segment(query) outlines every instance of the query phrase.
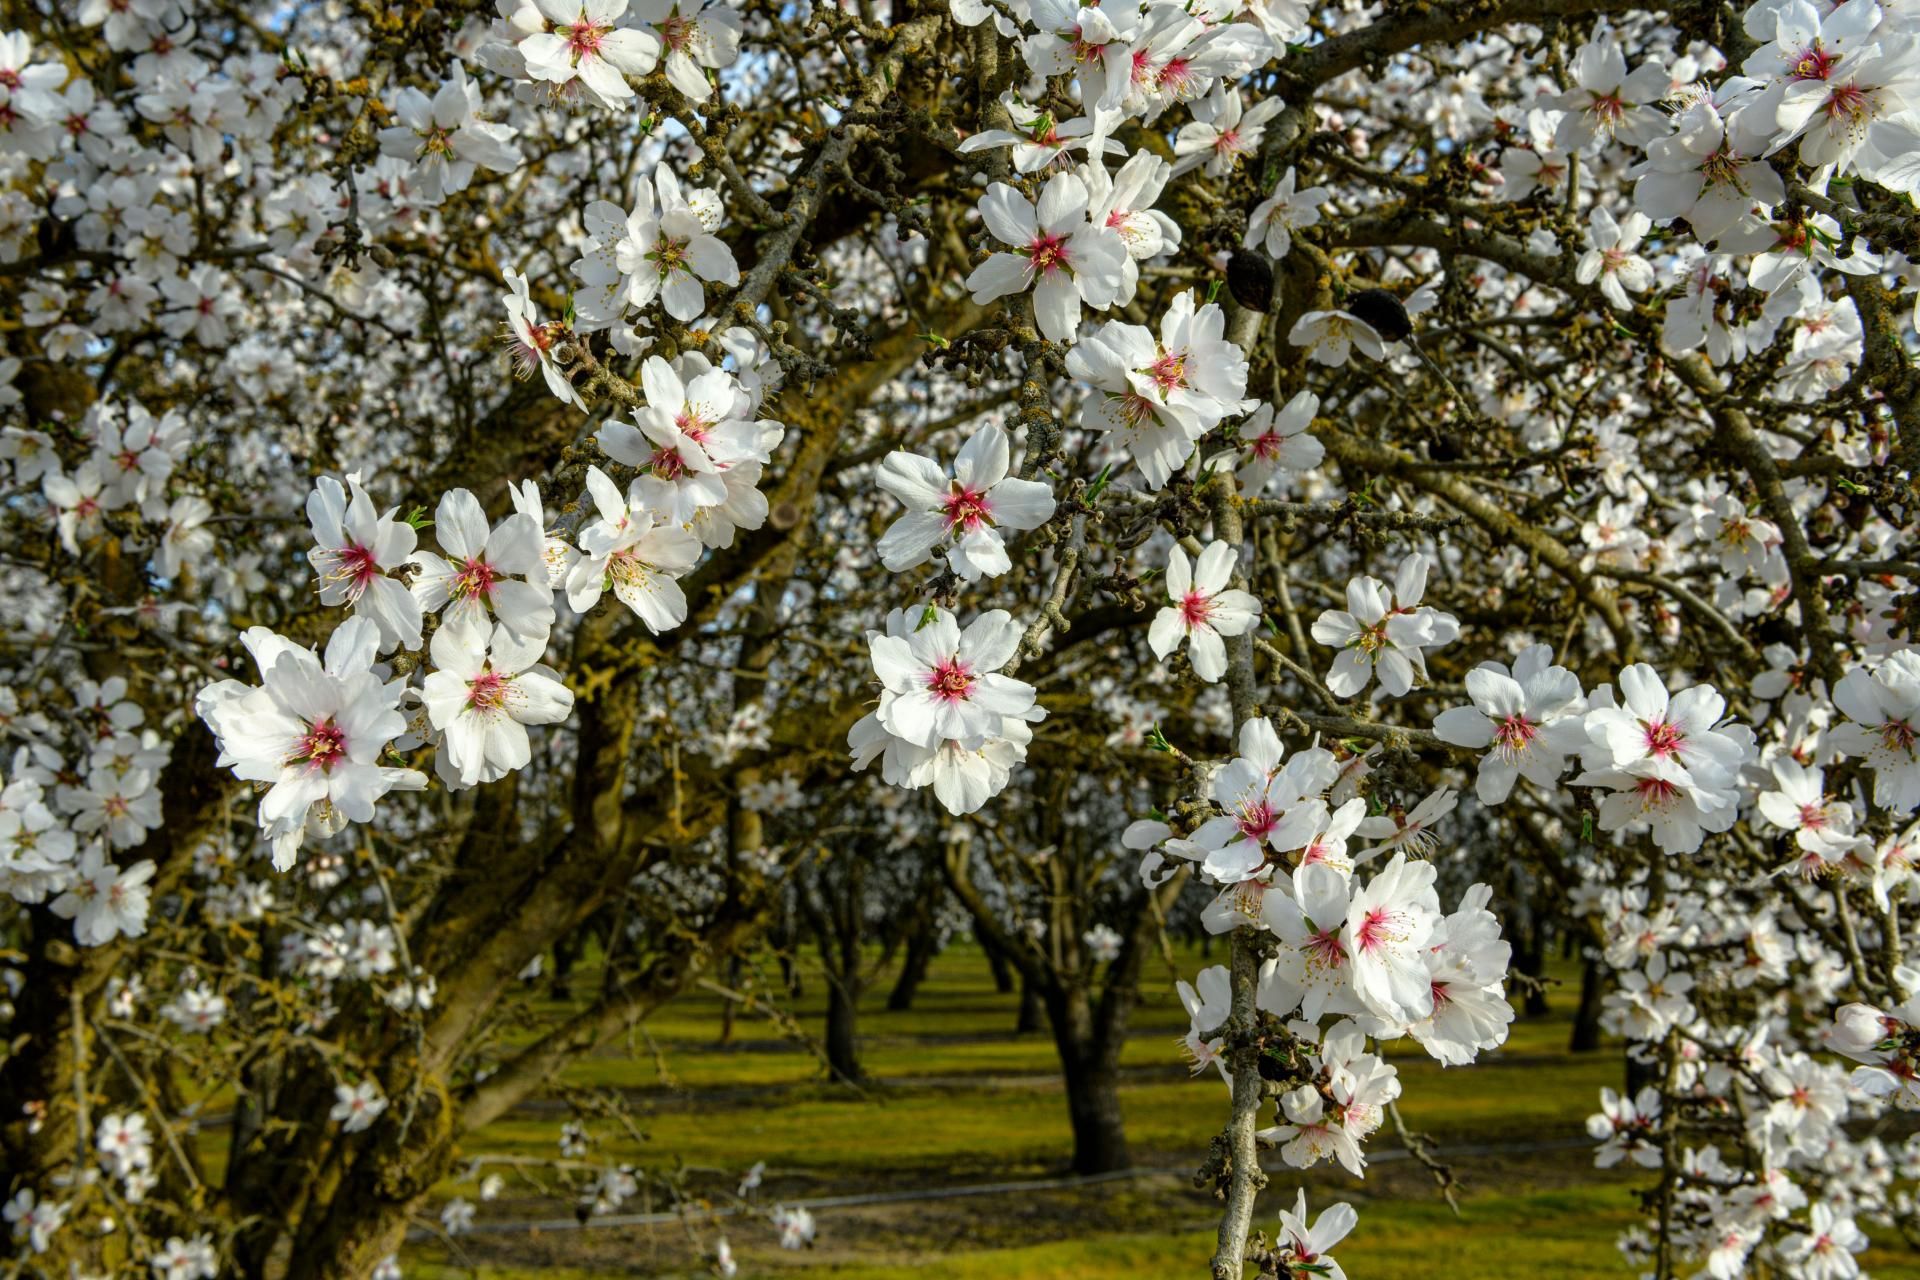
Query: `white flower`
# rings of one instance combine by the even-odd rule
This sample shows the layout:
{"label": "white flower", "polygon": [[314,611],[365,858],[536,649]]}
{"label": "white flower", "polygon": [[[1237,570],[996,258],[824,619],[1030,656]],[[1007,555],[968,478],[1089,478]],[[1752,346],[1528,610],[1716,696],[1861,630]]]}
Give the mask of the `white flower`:
{"label": "white flower", "polygon": [[1861,1274],[1855,1255],[1868,1247],[1869,1239],[1857,1226],[1852,1216],[1823,1201],[1811,1206],[1808,1231],[1787,1237],[1777,1246],[1781,1259],[1805,1280],[1847,1280]]}
{"label": "white flower", "polygon": [[1361,1003],[1373,1014],[1397,1022],[1415,1022],[1433,1012],[1433,995],[1425,954],[1439,917],[1439,904],[1433,888],[1435,869],[1432,863],[1407,860],[1403,853],[1396,853],[1389,864],[1353,897],[1341,938],[1351,959],[1354,990]]}
{"label": "white flower", "polygon": [[530,78],[562,85],[577,78],[602,101],[610,105],[632,97],[634,92],[625,77],[648,75],[657,64],[662,46],[654,32],[615,25],[627,9],[627,0],[533,0],[547,28],[525,37],[518,46]]}
{"label": "white flower", "polygon": [[1874,802],[1903,814],[1920,807],[1920,654],[1901,649],[1872,670],[1858,667],[1844,675],[1833,692],[1833,702],[1850,721],[1834,727],[1828,738],[1832,746],[1845,754],[1862,757],[1874,772]]}
{"label": "white flower", "polygon": [[1020,717],[1035,704],[1033,686],[996,673],[1011,660],[1020,643],[1021,631],[1007,612],[997,610],[980,615],[962,633],[951,613],[931,608],[932,617],[907,637],[872,635],[868,643],[875,669],[890,696],[883,700],[877,716],[887,731],[914,745],[931,748],[944,741],[971,742],[996,734],[1004,717]]}
{"label": "white flower", "polygon": [[11,1228],[14,1241],[24,1241],[32,1253],[45,1253],[49,1248],[53,1237],[63,1225],[68,1209],[64,1203],[38,1199],[32,1189],[22,1187],[5,1206],[3,1213]]}
{"label": "white flower", "polygon": [[1398,698],[1427,677],[1423,651],[1450,643],[1458,636],[1458,622],[1453,616],[1421,605],[1427,574],[1427,559],[1417,551],[1401,563],[1392,588],[1368,575],[1350,580],[1347,589],[1348,610],[1325,610],[1313,624],[1312,635],[1317,642],[1342,649],[1327,676],[1328,689],[1341,698],[1357,696],[1377,674],[1382,690]]}
{"label": "white flower", "polygon": [[1110,963],[1119,957],[1124,941],[1121,935],[1108,925],[1098,924],[1084,933],[1082,939],[1090,957],[1097,963]]}
{"label": "white flower", "polygon": [[1176,992],[1190,1020],[1189,1030],[1182,1040],[1183,1051],[1190,1061],[1192,1074],[1197,1074],[1210,1064],[1216,1066],[1223,1078],[1228,1078],[1222,1054],[1224,1035],[1205,1041],[1202,1035],[1225,1026],[1232,1010],[1231,980],[1227,966],[1215,965],[1199,971],[1192,986],[1183,980],[1176,981]]}
{"label": "white flower", "polygon": [[197,565],[211,553],[215,545],[214,532],[204,526],[214,513],[211,503],[197,495],[185,495],[174,500],[168,508],[167,524],[154,559],[154,569],[162,578],[177,579],[184,570]]}
{"label": "white flower", "polygon": [[1381,335],[1365,322],[1345,311],[1308,311],[1296,321],[1289,333],[1289,342],[1295,346],[1309,347],[1309,359],[1330,367],[1340,367],[1347,363],[1352,348],[1357,346],[1365,355],[1377,360],[1385,358],[1385,345]]}
{"label": "white flower", "polygon": [[1317,186],[1296,192],[1296,171],[1290,164],[1269,197],[1256,206],[1249,216],[1243,240],[1244,247],[1250,250],[1263,245],[1268,256],[1277,261],[1290,253],[1293,231],[1318,225],[1321,220],[1320,206],[1332,197],[1328,190]]}
{"label": "white flower", "polygon": [[442,554],[419,550],[410,558],[417,570],[410,589],[425,612],[446,609],[441,628],[486,627],[496,617],[501,626],[543,649],[555,618],[551,589],[546,584],[546,537],[538,519],[517,511],[491,530],[484,511],[471,491],[456,488],[443,495],[435,509],[434,532]]}
{"label": "white flower", "polygon": [[770,1220],[779,1233],[779,1242],[783,1249],[798,1249],[811,1246],[816,1232],[814,1219],[810,1211],[802,1207],[777,1206],[770,1215]]}
{"label": "white flower", "polygon": [[462,1197],[455,1197],[444,1205],[440,1215],[441,1225],[449,1236],[458,1236],[470,1229],[474,1220],[476,1209],[472,1202]]}
{"label": "white flower", "polygon": [[1271,404],[1264,402],[1242,422],[1237,434],[1238,446],[1214,455],[1208,462],[1209,469],[1233,468],[1241,491],[1251,497],[1264,491],[1281,472],[1301,473],[1318,466],[1325,457],[1324,445],[1307,432],[1319,408],[1319,397],[1308,389],[1294,395],[1277,415]]}
{"label": "white flower", "polygon": [[1604,207],[1595,207],[1590,216],[1586,251],[1576,265],[1575,277],[1582,284],[1591,284],[1597,279],[1602,292],[1614,307],[1623,310],[1632,308],[1627,293],[1645,293],[1655,282],[1654,270],[1646,260],[1634,253],[1651,224],[1647,216],[1637,211],[1628,214],[1624,222],[1617,222]]}
{"label": "white flower", "polygon": [[418,772],[378,764],[389,743],[407,728],[398,706],[399,694],[371,670],[379,637],[373,622],[356,616],[337,627],[328,643],[324,659],[261,626],[248,629],[241,637],[260,670],[264,685],[252,688],[233,680],[220,681],[200,691],[195,710],[214,732],[222,751],[216,763],[244,781],[268,784],[257,814],[262,833],[272,841],[275,869],[289,868],[311,817],[320,833],[331,834],[349,822],[371,822],[376,801],[394,789],[419,790],[427,780]]}
{"label": "white flower", "polygon": [[95,1140],[103,1164],[114,1176],[124,1178],[129,1172],[150,1167],[152,1155],[151,1140],[146,1117],[138,1113],[122,1113],[105,1116],[96,1129]]}
{"label": "white flower", "polygon": [[436,632],[430,650],[436,669],[423,681],[422,696],[434,727],[443,731],[446,755],[462,786],[495,781],[530,762],[532,750],[525,726],[563,722],[573,707],[573,694],[553,676],[534,667],[541,657],[545,641],[530,642],[501,625],[449,623]]}
{"label": "white flower", "polygon": [[397,508],[380,515],[356,474],[348,476],[346,488],[331,476],[320,476],[305,506],[316,545],[306,555],[321,581],[320,600],[326,605],[352,604],[356,616],[370,619],[379,627],[380,653],[399,647],[416,650],[422,643],[422,617],[419,603],[402,582],[389,574],[407,564],[418,542],[414,528],[394,516]]}
{"label": "white flower", "polygon": [[741,34],[741,18],[730,5],[714,0],[638,0],[633,15],[636,20],[650,25],[658,33],[664,53],[664,71],[670,83],[693,102],[706,102],[714,91],[705,74],[705,68],[719,69],[732,65],[738,57]]}
{"label": "white flower", "polygon": [[50,904],[55,915],[73,920],[76,940],[83,946],[100,946],[120,935],[136,938],[145,932],[149,908],[150,891],[147,883],[158,870],[153,860],[143,860],[123,870],[108,860],[97,846],[86,851],[77,870],[77,878],[70,888]]}
{"label": "white flower", "polygon": [[1279,1210],[1280,1232],[1275,1244],[1283,1275],[1317,1275],[1325,1280],[1346,1280],[1344,1272],[1338,1263],[1326,1254],[1350,1233],[1357,1223],[1357,1215],[1348,1202],[1336,1203],[1323,1210],[1308,1227],[1306,1192],[1300,1189],[1292,1210]]}
{"label": "white flower", "polygon": [[1553,142],[1562,152],[1575,153],[1597,138],[1643,147],[1665,129],[1665,119],[1657,104],[1668,95],[1673,82],[1666,68],[1657,62],[1646,62],[1629,74],[1620,42],[1612,32],[1602,29],[1576,52],[1570,68],[1575,85],[1551,103],[1564,111]]}
{"label": "white flower", "polygon": [[1207,176],[1222,178],[1239,168],[1244,157],[1258,155],[1266,122],[1284,108],[1284,101],[1276,96],[1265,98],[1246,111],[1239,90],[1222,81],[1205,97],[1193,104],[1193,120],[1178,131],[1174,148],[1177,159],[1172,170],[1176,176],[1204,165]]}
{"label": "white flower", "polygon": [[1647,144],[1647,163],[1634,188],[1634,203],[1655,222],[1684,217],[1703,246],[1723,238],[1737,226],[1750,220],[1755,204],[1773,206],[1785,198],[1785,186],[1777,173],[1764,160],[1742,153],[1728,134],[1726,123],[1710,101],[1698,102],[1680,118],[1676,132]]}
{"label": "white flower", "polygon": [[506,342],[516,376],[525,380],[537,370],[541,372],[550,392],[563,402],[583,410],[587,407],[554,357],[554,350],[568,330],[563,323],[556,321],[539,322],[530,294],[528,282],[524,274],[509,270],[502,273],[510,291],[499,296],[508,316]]}
{"label": "white flower", "polygon": [[1202,550],[1196,570],[1178,545],[1170,550],[1166,579],[1171,606],[1160,609],[1149,630],[1149,644],[1156,656],[1163,659],[1186,640],[1194,672],[1207,682],[1217,682],[1226,672],[1226,654],[1222,638],[1244,635],[1257,624],[1260,602],[1249,593],[1228,587],[1236,560],[1235,549],[1223,541],[1215,541]]}
{"label": "white flower", "polygon": [[356,1085],[340,1084],[336,1086],[336,1102],[330,1112],[330,1119],[341,1122],[344,1133],[356,1133],[366,1130],[388,1105],[376,1082],[367,1078]]}
{"label": "white flower", "polygon": [[1116,304],[1122,296],[1127,249],[1116,232],[1089,224],[1090,200],[1085,182],[1071,174],[1057,174],[1044,187],[1037,207],[1006,183],[991,184],[978,205],[989,233],[1012,250],[996,252],[969,275],[966,284],[976,305],[1032,288],[1035,318],[1041,333],[1050,341],[1065,344],[1075,341],[1083,303],[1100,311]]}
{"label": "white flower", "polygon": [[1434,733],[1446,742],[1473,749],[1493,748],[1480,760],[1476,793],[1484,805],[1504,804],[1521,775],[1550,793],[1566,768],[1566,760],[1588,742],[1583,717],[1586,707],[1577,676],[1552,662],[1551,646],[1532,645],[1515,660],[1512,670],[1497,662],[1482,663],[1466,675],[1465,682],[1472,706],[1449,709],[1434,719]]}
{"label": "white flower", "polygon": [[1045,524],[1052,517],[1056,504],[1047,483],[1009,477],[1010,453],[1006,431],[990,423],[976,432],[958,452],[950,477],[932,460],[903,451],[892,452],[882,463],[876,484],[910,509],[884,533],[877,546],[884,566],[895,573],[926,563],[934,547],[948,541],[947,564],[965,582],[1002,574],[1012,568],[1000,529],[1029,530]]}
{"label": "white flower", "polygon": [[672,169],[662,162],[655,170],[652,183],[640,182],[631,214],[608,202],[598,200],[587,207],[583,220],[590,237],[571,269],[589,287],[576,297],[577,316],[590,328],[603,328],[620,320],[628,307],[646,308],[659,297],[669,315],[681,321],[693,321],[706,309],[703,281],[730,286],[738,284],[739,270],[730,248],[709,229],[682,190]]}
{"label": "white flower", "polygon": [[150,1264],[157,1280],[214,1280],[219,1270],[218,1257],[209,1234],[201,1234],[188,1241],[174,1236],[167,1240],[163,1248],[154,1254]]}
{"label": "white flower", "polygon": [[467,78],[464,67],[457,61],[452,64],[451,76],[431,97],[415,87],[402,87],[394,97],[392,110],[400,123],[378,132],[382,154],[415,161],[415,177],[424,198],[435,203],[467,188],[478,165],[499,172],[510,172],[521,163],[521,155],[509,141],[518,131],[506,125],[490,123],[480,118],[480,87]]}
{"label": "white flower", "polygon": [[686,619],[687,601],[676,579],[694,567],[702,550],[698,539],[682,527],[656,525],[653,514],[629,506],[612,480],[596,467],[588,467],[587,484],[600,518],[585,528],[579,537],[581,556],[568,572],[565,585],[569,603],[578,613],[592,609],[609,588],[655,635],[678,626]]}

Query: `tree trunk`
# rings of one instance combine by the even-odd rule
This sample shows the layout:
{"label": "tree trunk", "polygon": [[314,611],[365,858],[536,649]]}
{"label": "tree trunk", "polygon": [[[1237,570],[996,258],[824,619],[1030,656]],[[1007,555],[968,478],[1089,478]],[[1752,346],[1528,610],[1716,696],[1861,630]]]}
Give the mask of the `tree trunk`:
{"label": "tree trunk", "polygon": [[1053,989],[1045,1002],[1060,1059],[1074,1140],[1072,1171],[1083,1176],[1127,1169],[1131,1165],[1117,1089],[1116,1043],[1099,1033],[1092,1008],[1084,988]]}
{"label": "tree trunk", "polygon": [[1117,1075],[1111,1068],[1102,1065],[1066,1071],[1065,1081],[1074,1140],[1073,1171],[1083,1176],[1129,1169],[1131,1164],[1117,1088]]}
{"label": "tree trunk", "polygon": [[865,1077],[858,1059],[856,1037],[857,1017],[857,997],[847,982],[830,978],[826,1038],[826,1049],[829,1067],[835,1079],[847,1083],[858,1083]]}
{"label": "tree trunk", "polygon": [[[736,1001],[729,999],[722,1001],[722,1014],[719,1043],[723,1045],[731,1043],[735,1028],[737,1005]],[[743,970],[742,962],[738,956],[731,956],[727,961],[725,983],[730,988],[738,991]]]}
{"label": "tree trunk", "polygon": [[889,1011],[899,1012],[909,1010],[919,987],[926,978],[931,962],[938,952],[937,929],[929,919],[909,940],[906,955],[898,978],[889,995],[886,1006]]}
{"label": "tree trunk", "polygon": [[1021,983],[1021,1001],[1015,1030],[1017,1034],[1039,1031],[1046,1025],[1047,1012],[1043,994],[1029,981],[1023,979]]}
{"label": "tree trunk", "polygon": [[1600,1020],[1604,990],[1603,971],[1598,961],[1587,960],[1583,968],[1580,1000],[1574,1019],[1569,1046],[1570,1052],[1591,1052],[1601,1047]]}
{"label": "tree trunk", "polygon": [[986,957],[995,983],[996,991],[1000,994],[1011,994],[1016,988],[1016,977],[1014,969],[1006,955],[983,931],[976,927],[974,934]]}

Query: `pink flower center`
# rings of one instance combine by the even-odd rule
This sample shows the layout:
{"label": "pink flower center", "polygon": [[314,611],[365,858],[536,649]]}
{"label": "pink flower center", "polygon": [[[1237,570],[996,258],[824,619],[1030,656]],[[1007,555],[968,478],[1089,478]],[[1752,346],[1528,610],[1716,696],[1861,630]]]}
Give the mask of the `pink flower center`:
{"label": "pink flower center", "polygon": [[1866,92],[1856,84],[1851,82],[1833,87],[1824,106],[1825,112],[1829,120],[1847,119],[1857,122],[1869,114],[1870,106]]}
{"label": "pink flower center", "polygon": [[1347,958],[1345,949],[1334,930],[1321,930],[1309,936],[1303,949],[1309,964],[1327,968],[1337,968],[1345,964]]}
{"label": "pink flower center", "polygon": [[1538,734],[1538,726],[1520,713],[1514,713],[1502,720],[1495,728],[1494,738],[1497,749],[1510,758],[1524,752]]}
{"label": "pink flower center", "polygon": [[1662,779],[1645,778],[1636,780],[1635,789],[1641,798],[1643,806],[1649,808],[1666,806],[1676,796],[1678,789],[1674,783]]}
{"label": "pink flower center", "polygon": [[1883,745],[1890,752],[1897,751],[1909,755],[1913,754],[1916,737],[1916,729],[1907,721],[1887,721],[1880,729]]}
{"label": "pink flower center", "polygon": [[1184,369],[1186,352],[1164,353],[1144,371],[1163,392],[1187,387],[1187,382]]}
{"label": "pink flower center", "polygon": [[1070,268],[1068,241],[1061,237],[1042,232],[1034,238],[1027,249],[1034,270],[1049,274],[1059,270]]}
{"label": "pink flower center", "polygon": [[1210,596],[1197,590],[1188,591],[1179,606],[1184,625],[1189,630],[1207,625],[1214,607],[1214,602]]}
{"label": "pink flower center", "polygon": [[345,757],[347,749],[346,735],[332,718],[328,717],[316,722],[299,741],[289,764],[305,761],[324,772],[330,771],[332,766]]}
{"label": "pink flower center", "polygon": [[333,554],[334,569],[326,575],[329,580],[349,582],[353,596],[357,597],[380,572],[374,552],[365,546],[355,543],[336,549]]}
{"label": "pink flower center", "polygon": [[601,44],[612,28],[594,23],[583,18],[566,29],[567,40],[570,48],[574,65],[585,59],[598,56]]}
{"label": "pink flower center", "polygon": [[1662,720],[1647,725],[1645,731],[1646,748],[1651,755],[1665,757],[1677,755],[1686,742],[1685,733],[1671,722]]}
{"label": "pink flower center", "polygon": [[1789,73],[1789,78],[1797,81],[1826,80],[1839,60],[1839,56],[1824,49],[1820,40],[1816,38],[1799,53]]}
{"label": "pink flower center", "polygon": [[715,424],[713,419],[708,418],[696,407],[689,406],[675,415],[674,421],[677,428],[684,434],[698,443],[704,444],[712,428]]}
{"label": "pink flower center", "polygon": [[452,593],[457,598],[477,596],[490,600],[498,577],[497,570],[484,560],[469,557],[458,570],[455,576]]}
{"label": "pink flower center", "polygon": [[991,503],[986,493],[970,487],[964,487],[955,481],[950,492],[942,499],[948,531],[958,529],[971,533],[983,524],[991,524]]}
{"label": "pink flower center", "polygon": [[1235,820],[1237,828],[1244,837],[1257,843],[1264,842],[1277,824],[1277,818],[1270,804],[1264,799],[1241,803]]}
{"label": "pink flower center", "polygon": [[660,447],[649,457],[649,465],[658,477],[669,482],[679,480],[688,470],[684,461],[676,450],[669,447]]}
{"label": "pink flower center", "polygon": [[1601,123],[1610,127],[1620,121],[1624,116],[1625,107],[1617,91],[1607,95],[1595,95],[1588,111]]}
{"label": "pink flower center", "polygon": [[1251,442],[1251,453],[1256,458],[1266,460],[1277,459],[1285,442],[1285,437],[1273,431],[1269,430]]}
{"label": "pink flower center", "polygon": [[1799,818],[1801,827],[1809,830],[1820,830],[1826,827],[1828,823],[1828,818],[1824,807],[1812,804],[1801,804],[1799,811]]}
{"label": "pink flower center", "polygon": [[677,12],[669,15],[661,24],[659,28],[664,43],[669,50],[684,50],[692,40],[697,31],[697,24]]}
{"label": "pink flower center", "polygon": [[1393,930],[1393,913],[1383,907],[1376,907],[1368,912],[1356,933],[1356,941],[1362,951],[1370,953],[1379,950],[1399,936]]}
{"label": "pink flower center", "polygon": [[927,677],[927,687],[936,699],[949,703],[966,701],[975,678],[968,664],[955,657],[942,661],[934,666]]}
{"label": "pink flower center", "polygon": [[476,676],[469,685],[468,705],[475,710],[485,712],[497,710],[505,704],[508,682],[506,678],[490,669]]}

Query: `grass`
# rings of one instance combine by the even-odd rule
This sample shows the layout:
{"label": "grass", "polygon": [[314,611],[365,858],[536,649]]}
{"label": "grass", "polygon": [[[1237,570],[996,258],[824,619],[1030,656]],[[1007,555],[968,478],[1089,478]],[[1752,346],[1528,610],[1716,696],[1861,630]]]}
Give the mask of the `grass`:
{"label": "grass", "polygon": [[[879,1082],[862,1094],[826,1082],[817,1058],[748,1014],[736,1020],[733,1045],[720,1045],[721,999],[700,993],[671,1005],[646,1025],[647,1044],[582,1058],[565,1071],[563,1086],[617,1090],[638,1117],[646,1141],[614,1136],[593,1157],[656,1168],[684,1161],[714,1186],[759,1160],[768,1163],[768,1201],[1041,1178],[1062,1173],[1072,1144],[1050,1036],[1013,1033],[1018,997],[997,993],[978,949],[958,944],[938,958],[911,1011],[886,1012],[887,982],[870,991],[861,1015],[863,1065]],[[1204,1275],[1217,1206],[1187,1183],[1228,1112],[1219,1077],[1186,1078],[1172,1044],[1187,1023],[1165,972],[1149,972],[1123,1057],[1122,1107],[1137,1165],[1171,1173],[1054,1191],[820,1210],[818,1247],[802,1253],[779,1251],[766,1224],[745,1219],[680,1226],[467,1236],[454,1254],[437,1242],[409,1248],[407,1273],[430,1280],[582,1280],[593,1275],[710,1275],[700,1250],[727,1231],[744,1275],[917,1276],[939,1279]],[[1533,1280],[1540,1275],[1628,1280],[1636,1273],[1615,1250],[1615,1237],[1638,1218],[1633,1188],[1652,1181],[1643,1171],[1594,1171],[1585,1146],[1516,1153],[1483,1148],[1578,1138],[1600,1087],[1622,1082],[1618,1047],[1578,1056],[1565,1051],[1576,989],[1555,991],[1552,1016],[1515,1022],[1508,1046],[1472,1067],[1442,1070],[1410,1043],[1396,1055],[1405,1086],[1401,1110],[1409,1126],[1437,1139],[1467,1186],[1458,1218],[1434,1194],[1430,1177],[1412,1161],[1380,1158],[1398,1147],[1389,1133],[1373,1140],[1376,1163],[1363,1182],[1335,1169],[1278,1173],[1261,1200],[1255,1225],[1271,1228],[1274,1213],[1304,1184],[1313,1211],[1344,1198],[1361,1210],[1360,1226],[1336,1254],[1354,1280],[1440,1272],[1460,1280]],[[553,1155],[562,1113],[550,1103],[522,1109],[482,1131],[464,1154]],[[825,982],[813,973],[793,1011],[814,1035],[823,1025]],[[554,1202],[506,1198],[482,1216],[560,1217]],[[1920,1280],[1912,1259],[1880,1252],[1865,1259],[1877,1276]],[[1207,962],[1192,952],[1179,958],[1185,974]],[[445,1185],[442,1193],[474,1195],[470,1181]]]}

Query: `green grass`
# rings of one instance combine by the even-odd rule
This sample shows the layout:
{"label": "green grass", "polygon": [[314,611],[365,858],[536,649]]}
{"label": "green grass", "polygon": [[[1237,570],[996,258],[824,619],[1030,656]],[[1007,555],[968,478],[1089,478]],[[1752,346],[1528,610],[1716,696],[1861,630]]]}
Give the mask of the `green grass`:
{"label": "green grass", "polygon": [[[861,1015],[863,1065],[882,1082],[862,1094],[825,1082],[819,1061],[752,1014],[737,1018],[733,1046],[720,1046],[721,1000],[699,993],[665,1008],[645,1029],[674,1081],[665,1085],[650,1049],[608,1051],[571,1064],[564,1085],[619,1090],[638,1118],[647,1139],[610,1138],[594,1158],[710,1170],[708,1186],[761,1159],[769,1164],[769,1197],[795,1198],[1036,1178],[1062,1172],[1072,1143],[1052,1042],[1046,1033],[1013,1034],[1018,996],[997,993],[978,949],[958,944],[938,959],[912,1010],[886,1012],[887,980],[870,990]],[[676,1227],[467,1238],[461,1267],[436,1243],[408,1251],[409,1275],[435,1280],[475,1274],[490,1280],[581,1280],[594,1275],[708,1275],[697,1249],[725,1230],[745,1274],[1021,1280],[1102,1275],[1166,1277],[1204,1274],[1217,1208],[1181,1175],[1076,1189],[819,1212],[820,1247],[800,1254],[778,1250],[763,1222],[701,1223],[691,1235]],[[1256,1226],[1272,1228],[1275,1211],[1305,1184],[1313,1212],[1341,1198],[1361,1209],[1360,1226],[1336,1254],[1354,1280],[1440,1273],[1459,1280],[1536,1280],[1539,1276],[1631,1279],[1614,1239],[1637,1218],[1632,1188],[1652,1181],[1643,1171],[1593,1171],[1589,1149],[1575,1147],[1524,1155],[1459,1156],[1454,1162],[1466,1189],[1457,1219],[1433,1193],[1430,1177],[1410,1160],[1378,1164],[1362,1182],[1336,1169],[1277,1175],[1260,1202]],[[1473,1067],[1442,1069],[1411,1043],[1395,1048],[1407,1125],[1453,1147],[1577,1138],[1602,1086],[1622,1083],[1618,1047],[1578,1056],[1565,1051],[1577,981],[1555,990],[1551,1017],[1515,1022],[1508,1046]],[[1227,1115],[1227,1092],[1216,1074],[1187,1079],[1172,1044],[1187,1023],[1163,967],[1150,968],[1124,1053],[1121,1098],[1130,1145],[1143,1168],[1194,1169]],[[554,1155],[561,1113],[523,1109],[482,1131],[464,1154]],[[821,1031],[826,983],[814,973],[794,1011],[811,1035]],[[1881,1253],[1866,1259],[1877,1276],[1920,1280],[1912,1259]],[[522,1203],[511,1216],[555,1217],[562,1207]],[[1185,975],[1207,962],[1192,950],[1179,957]],[[473,1195],[473,1183],[447,1183],[442,1193]],[[1376,1154],[1398,1146],[1386,1132],[1373,1141]]]}

